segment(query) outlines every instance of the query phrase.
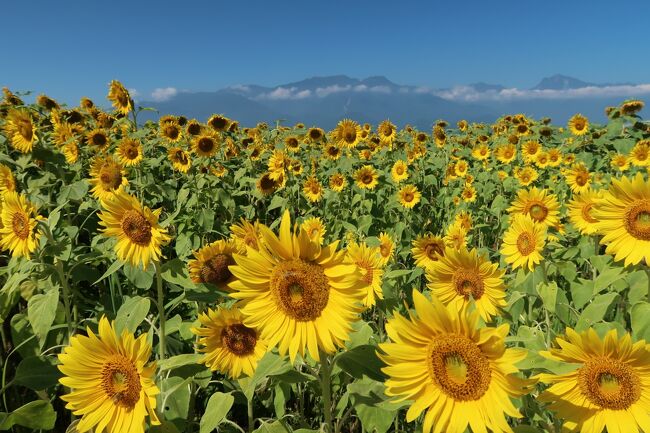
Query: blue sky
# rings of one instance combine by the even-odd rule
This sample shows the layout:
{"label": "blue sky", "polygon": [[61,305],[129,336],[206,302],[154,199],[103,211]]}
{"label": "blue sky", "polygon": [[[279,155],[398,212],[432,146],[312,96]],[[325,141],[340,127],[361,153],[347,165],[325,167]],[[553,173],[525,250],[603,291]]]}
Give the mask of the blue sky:
{"label": "blue sky", "polygon": [[118,79],[145,98],[156,88],[172,87],[184,90],[212,90],[239,83],[275,85],[318,75],[344,74],[358,78],[381,74],[400,84],[443,87],[480,81],[524,88],[533,86],[543,77],[559,72],[593,82],[650,82],[650,58],[647,54],[650,39],[647,30],[650,2],[500,0],[496,1],[322,1],[137,1],[41,0],[4,2],[2,28],[5,39],[0,70],[0,85],[16,90],[42,91],[60,100],[75,103],[82,95],[103,99],[110,79]]}

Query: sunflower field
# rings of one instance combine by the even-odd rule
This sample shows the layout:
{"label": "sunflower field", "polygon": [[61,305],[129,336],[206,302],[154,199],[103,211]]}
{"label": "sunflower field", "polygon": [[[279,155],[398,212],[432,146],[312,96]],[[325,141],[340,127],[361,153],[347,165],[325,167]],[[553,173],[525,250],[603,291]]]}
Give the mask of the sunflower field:
{"label": "sunflower field", "polygon": [[436,121],[428,132],[404,124],[401,129],[387,120],[375,126],[344,119],[330,132],[312,125],[243,125],[220,114],[201,120],[163,114],[158,122],[138,120],[148,109],[137,106],[121,82],[109,83],[110,109],[102,109],[85,97],[77,107],[64,106],[42,94],[31,105],[5,87],[0,107],[0,354],[2,368],[0,430],[74,432],[383,433],[387,432],[650,433],[650,159],[650,124],[639,116],[644,102],[631,100],[606,109],[608,123],[597,126],[578,113],[563,127],[520,114],[503,116],[493,124]]}

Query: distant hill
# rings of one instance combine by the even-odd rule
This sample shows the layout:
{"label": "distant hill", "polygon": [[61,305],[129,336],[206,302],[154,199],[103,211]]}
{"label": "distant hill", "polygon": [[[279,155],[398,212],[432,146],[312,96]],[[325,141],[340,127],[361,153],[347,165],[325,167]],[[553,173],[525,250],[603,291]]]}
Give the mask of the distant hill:
{"label": "distant hill", "polygon": [[[382,76],[357,79],[343,75],[315,77],[271,87],[255,85],[236,85],[210,92],[177,92],[168,99],[161,101],[138,101],[139,105],[154,108],[160,113],[143,112],[144,119],[154,119],[163,114],[181,114],[204,121],[213,113],[220,113],[237,120],[243,125],[253,125],[260,121],[272,123],[293,124],[299,122],[331,129],[342,118],[352,118],[360,122],[376,124],[387,118],[401,126],[408,123],[427,130],[438,118],[454,122],[461,120],[491,122],[503,114],[519,112],[537,117],[548,116],[558,123],[564,123],[573,114],[580,112],[597,121],[604,121],[604,107],[620,103],[624,98],[644,96],[635,94],[637,87],[630,84],[595,84],[559,74],[544,78],[534,87],[529,90],[512,89],[500,84],[475,83],[444,90],[397,84]],[[563,96],[565,92],[594,88],[608,90],[613,85],[616,91],[588,92]]]}

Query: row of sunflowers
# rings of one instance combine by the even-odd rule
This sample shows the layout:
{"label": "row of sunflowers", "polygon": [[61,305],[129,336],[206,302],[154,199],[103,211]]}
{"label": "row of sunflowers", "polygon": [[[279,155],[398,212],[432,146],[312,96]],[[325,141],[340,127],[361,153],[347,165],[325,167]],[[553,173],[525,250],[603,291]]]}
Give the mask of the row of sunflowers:
{"label": "row of sunflowers", "polygon": [[67,107],[42,94],[31,104],[5,87],[0,109],[0,327],[2,368],[0,430],[88,432],[380,432],[650,432],[650,257],[650,125],[638,115],[645,105],[636,99],[606,109],[608,123],[598,126],[576,113],[565,128],[521,115],[504,116],[492,124],[436,121],[430,132],[385,121],[375,127],[345,118],[330,131],[302,124],[243,126],[221,114],[203,121],[175,115],[162,115],[157,122],[138,120],[149,111],[136,105],[122,83],[112,81],[108,95],[113,107],[106,111],[84,97],[78,107]]}

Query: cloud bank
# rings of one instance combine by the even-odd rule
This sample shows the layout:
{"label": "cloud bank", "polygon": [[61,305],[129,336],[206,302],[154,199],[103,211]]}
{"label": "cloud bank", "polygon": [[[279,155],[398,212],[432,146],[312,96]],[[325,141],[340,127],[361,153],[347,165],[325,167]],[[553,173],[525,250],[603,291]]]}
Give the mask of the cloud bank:
{"label": "cloud bank", "polygon": [[159,102],[163,102],[168,100],[172,98],[177,95],[178,91],[175,87],[167,87],[165,88],[157,88],[151,93],[151,97],[154,101]]}

